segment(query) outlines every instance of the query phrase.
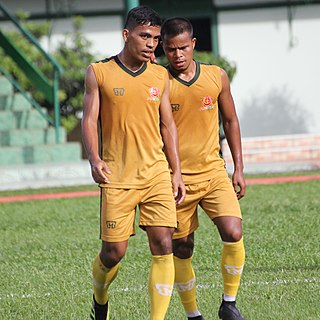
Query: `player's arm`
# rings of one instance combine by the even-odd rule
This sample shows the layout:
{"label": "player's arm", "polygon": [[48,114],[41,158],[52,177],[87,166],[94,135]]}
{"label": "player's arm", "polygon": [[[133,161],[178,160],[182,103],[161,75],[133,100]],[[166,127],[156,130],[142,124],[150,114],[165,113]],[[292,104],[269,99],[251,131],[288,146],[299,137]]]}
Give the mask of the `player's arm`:
{"label": "player's arm", "polygon": [[100,183],[110,183],[107,174],[111,173],[105,162],[101,160],[99,153],[98,132],[98,123],[100,104],[99,88],[97,82],[92,66],[89,66],[86,73],[85,82],[85,90],[83,102],[83,114],[81,126],[82,130],[82,138],[88,157],[91,166],[91,170],[92,176],[95,182]]}
{"label": "player's arm", "polygon": [[232,182],[235,190],[237,194],[238,199],[242,198],[245,194],[246,190],[246,186],[243,174],[243,162],[241,140],[240,127],[238,119],[236,112],[233,98],[231,93],[230,86],[230,82],[228,76],[225,71],[221,68],[221,76],[222,88],[218,99],[219,107],[221,113],[223,126],[226,138],[231,152],[234,165],[234,172],[232,178]]}
{"label": "player's arm", "polygon": [[182,203],[185,197],[185,187],[182,178],[181,174],[179,154],[178,147],[178,135],[176,126],[173,118],[171,106],[169,99],[169,80],[167,80],[166,86],[163,93],[161,97],[160,110],[160,129],[162,137],[164,144],[164,150],[168,161],[170,166],[173,173],[172,178],[173,188],[176,204]]}

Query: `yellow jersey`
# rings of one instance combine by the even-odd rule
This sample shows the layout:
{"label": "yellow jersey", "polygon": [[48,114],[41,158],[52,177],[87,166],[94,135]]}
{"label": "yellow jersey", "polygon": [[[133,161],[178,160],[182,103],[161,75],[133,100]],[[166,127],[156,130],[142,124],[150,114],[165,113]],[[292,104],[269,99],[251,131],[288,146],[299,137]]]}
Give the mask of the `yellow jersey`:
{"label": "yellow jersey", "polygon": [[214,65],[208,65],[196,62],[196,72],[194,78],[187,82],[179,78],[168,68],[169,72],[170,88],[170,98],[174,119],[178,130],[179,142],[179,150],[181,165],[182,176],[185,184],[196,183],[211,179],[219,170],[225,170],[224,164],[224,160],[220,157],[218,107],[218,97],[221,91],[221,71],[219,67]]}
{"label": "yellow jersey", "polygon": [[118,58],[115,56],[92,64],[100,92],[101,157],[111,169],[110,184],[102,184],[101,187],[128,188],[144,188],[161,179],[170,179],[168,164],[163,149],[163,143],[160,131],[160,116],[159,111],[160,99],[168,79],[167,70],[161,66],[147,62],[137,72],[133,72],[125,67]]}

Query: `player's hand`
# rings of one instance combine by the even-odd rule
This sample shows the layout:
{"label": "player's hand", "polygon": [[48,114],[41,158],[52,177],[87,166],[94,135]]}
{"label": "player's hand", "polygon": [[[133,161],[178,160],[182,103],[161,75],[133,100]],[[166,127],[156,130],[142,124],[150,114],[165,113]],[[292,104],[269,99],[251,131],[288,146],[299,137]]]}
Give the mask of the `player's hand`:
{"label": "player's hand", "polygon": [[172,183],[174,196],[176,205],[177,205],[181,204],[184,200],[186,195],[186,191],[185,186],[182,179],[180,172],[179,174],[173,174],[172,177]]}
{"label": "player's hand", "polygon": [[239,200],[244,197],[244,196],[246,192],[246,185],[244,177],[242,172],[238,171],[235,171],[233,174],[232,179],[232,183],[238,199]]}
{"label": "player's hand", "polygon": [[110,175],[111,173],[110,169],[109,168],[103,160],[99,159],[98,160],[92,161],[90,161],[92,177],[96,183],[106,183],[106,184],[110,183],[109,179],[107,175]]}

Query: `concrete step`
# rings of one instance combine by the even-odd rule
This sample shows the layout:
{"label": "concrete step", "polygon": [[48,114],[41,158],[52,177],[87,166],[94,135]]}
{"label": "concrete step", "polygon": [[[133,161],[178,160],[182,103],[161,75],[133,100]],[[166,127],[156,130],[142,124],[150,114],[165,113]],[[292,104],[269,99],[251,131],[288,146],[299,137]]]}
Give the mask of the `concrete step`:
{"label": "concrete step", "polygon": [[81,157],[81,147],[80,143],[74,142],[68,142],[70,143],[55,144],[39,145],[35,146],[7,147],[0,147],[0,166],[7,166],[21,164],[32,164],[53,162],[57,163],[61,162],[80,161]]}
{"label": "concrete step", "polygon": [[[269,167],[276,168],[277,164],[281,167],[285,163],[290,164],[290,167],[301,167],[316,170],[320,168],[320,135],[310,134],[306,134],[302,135],[299,134],[295,135],[274,136],[262,137],[242,138],[243,159],[245,167],[250,164],[253,167],[258,167],[265,164]],[[232,160],[231,153],[225,139],[222,145],[223,156],[228,167],[232,166]]]}
{"label": "concrete step", "polygon": [[11,83],[6,77],[0,76],[0,96],[5,95],[12,95],[13,93],[13,87]]}
{"label": "concrete step", "polygon": [[262,137],[256,137],[244,138],[242,139],[243,143],[243,150],[257,150],[262,149],[260,150],[271,149],[285,149],[297,147],[298,148],[313,145],[313,146],[320,145],[320,135],[312,134],[297,134],[293,135],[270,136]]}
{"label": "concrete step", "polygon": [[[55,137],[55,129],[52,127],[45,129],[15,129],[3,131],[0,131],[0,146],[27,146],[47,144],[52,144],[56,142]],[[66,133],[64,128],[60,126],[59,130],[60,138],[60,143],[66,142]]]}
{"label": "concrete step", "polygon": [[0,95],[0,110],[9,110],[16,111],[31,110],[32,106],[30,102],[20,93],[16,93],[14,94],[4,95]]}
{"label": "concrete step", "polygon": [[67,162],[36,164],[27,164],[12,166],[0,166],[0,191],[8,190],[31,189],[50,187],[72,186],[81,185],[93,185],[95,184],[91,176],[91,171],[89,163],[87,160],[81,160],[79,161]]}
{"label": "concrete step", "polygon": [[44,129],[48,127],[48,123],[37,110],[33,109],[26,111],[0,111],[0,130],[2,131],[14,129],[24,129],[28,128],[39,129]]}

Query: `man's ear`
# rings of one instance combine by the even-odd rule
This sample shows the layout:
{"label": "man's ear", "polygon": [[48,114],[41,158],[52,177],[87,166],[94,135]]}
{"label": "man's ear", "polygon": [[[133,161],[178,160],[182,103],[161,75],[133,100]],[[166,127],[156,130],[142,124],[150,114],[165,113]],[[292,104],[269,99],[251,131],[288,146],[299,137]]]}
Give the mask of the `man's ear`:
{"label": "man's ear", "polygon": [[128,36],[130,31],[127,29],[123,29],[122,34],[124,41],[127,42]]}
{"label": "man's ear", "polygon": [[196,43],[197,39],[194,37],[193,39],[192,37],[192,42],[193,48],[194,50]]}

